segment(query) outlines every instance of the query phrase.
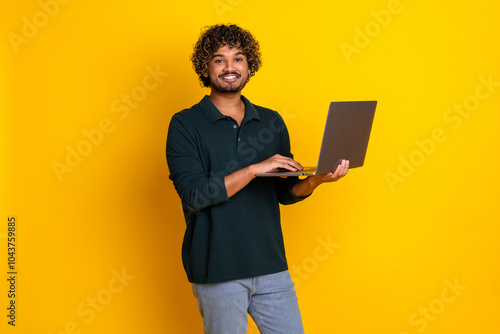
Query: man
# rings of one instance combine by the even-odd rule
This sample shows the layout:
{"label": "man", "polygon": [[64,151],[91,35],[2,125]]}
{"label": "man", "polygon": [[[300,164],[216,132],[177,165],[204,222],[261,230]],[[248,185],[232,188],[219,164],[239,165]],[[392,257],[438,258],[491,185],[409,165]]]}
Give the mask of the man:
{"label": "man", "polygon": [[287,266],[280,222],[279,204],[293,204],[309,196],[321,183],[336,181],[348,173],[349,162],[344,160],[333,173],[308,177],[300,181],[297,177],[279,178],[255,178],[256,174],[282,169],[301,170],[302,166],[292,157],[288,132],[283,120],[277,112],[250,103],[241,93],[248,80],[260,68],[261,62],[258,43],[251,34],[235,25],[215,25],[205,29],[195,45],[191,60],[202,84],[212,90],[199,103],[174,115],[169,126],[166,150],[170,176],[181,199],[187,226],[182,249],[183,264],[203,317],[205,333],[228,334],[246,333],[248,312],[262,333],[280,333],[287,334],[304,333],[295,290]]}

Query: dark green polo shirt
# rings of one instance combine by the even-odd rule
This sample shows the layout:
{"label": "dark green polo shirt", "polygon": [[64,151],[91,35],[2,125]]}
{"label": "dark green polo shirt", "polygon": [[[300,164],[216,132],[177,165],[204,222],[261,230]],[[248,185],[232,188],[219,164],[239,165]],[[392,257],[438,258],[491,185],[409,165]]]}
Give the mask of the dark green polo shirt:
{"label": "dark green polo shirt", "polygon": [[245,167],[262,161],[278,153],[285,156],[292,157],[288,132],[281,116],[275,111],[254,105],[242,96],[247,111],[240,127],[233,118],[222,115],[206,95],[199,103],[174,115],[169,126],[166,151],[170,177],[181,199],[187,225],[182,248],[182,259],[189,281],[195,283],[213,283],[274,273],[287,270],[287,265],[280,221],[279,203],[290,204],[302,200],[291,193],[291,188],[299,178],[256,178],[232,197],[228,198],[224,182],[224,176]]}

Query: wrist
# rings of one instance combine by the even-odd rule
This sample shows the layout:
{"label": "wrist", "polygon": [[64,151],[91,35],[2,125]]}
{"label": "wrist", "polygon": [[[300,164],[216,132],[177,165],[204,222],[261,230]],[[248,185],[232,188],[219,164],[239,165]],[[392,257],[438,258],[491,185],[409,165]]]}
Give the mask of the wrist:
{"label": "wrist", "polygon": [[245,168],[247,176],[253,178],[255,177],[255,174],[257,174],[256,167],[255,165],[250,165]]}
{"label": "wrist", "polygon": [[313,190],[316,188],[322,183],[318,177],[314,176],[308,176],[306,179],[306,180],[308,183],[310,188]]}

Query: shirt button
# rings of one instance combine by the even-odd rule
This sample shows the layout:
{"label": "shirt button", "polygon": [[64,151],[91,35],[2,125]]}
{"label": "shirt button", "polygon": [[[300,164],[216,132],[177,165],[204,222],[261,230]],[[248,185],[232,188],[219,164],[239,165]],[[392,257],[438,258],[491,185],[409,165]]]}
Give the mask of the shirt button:
{"label": "shirt button", "polygon": [[234,126],[232,127],[236,129],[237,127],[237,125],[232,125]]}
{"label": "shirt button", "polygon": [[241,138],[238,138],[239,143],[241,140]]}

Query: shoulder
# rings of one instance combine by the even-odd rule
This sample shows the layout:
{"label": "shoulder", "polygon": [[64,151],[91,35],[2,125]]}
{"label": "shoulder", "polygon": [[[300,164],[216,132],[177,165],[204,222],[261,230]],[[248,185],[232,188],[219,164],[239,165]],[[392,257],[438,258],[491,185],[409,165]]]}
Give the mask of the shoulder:
{"label": "shoulder", "polygon": [[259,114],[269,117],[277,117],[281,118],[280,114],[276,111],[272,109],[264,107],[257,105],[253,105]]}
{"label": "shoulder", "polygon": [[254,104],[247,100],[248,102],[253,108],[256,113],[262,121],[271,121],[274,123],[284,124],[284,121],[281,115],[276,111],[272,109],[268,108],[258,105]]}
{"label": "shoulder", "polygon": [[206,116],[199,102],[191,107],[182,110],[174,114],[171,119],[170,126],[178,126],[191,127],[195,126],[201,122],[206,121]]}

